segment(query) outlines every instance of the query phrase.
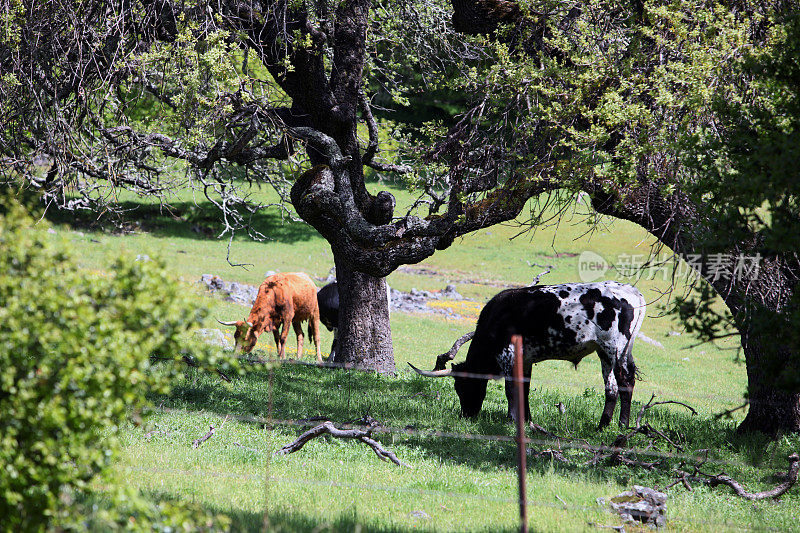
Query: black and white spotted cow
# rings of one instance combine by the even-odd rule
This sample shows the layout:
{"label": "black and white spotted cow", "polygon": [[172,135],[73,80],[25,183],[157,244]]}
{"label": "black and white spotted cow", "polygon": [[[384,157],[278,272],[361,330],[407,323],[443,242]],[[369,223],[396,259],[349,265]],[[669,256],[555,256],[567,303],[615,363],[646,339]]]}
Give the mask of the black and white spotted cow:
{"label": "black and white spotted cow", "polygon": [[338,335],[339,315],[339,297],[338,286],[336,282],[332,282],[321,288],[317,293],[317,297],[320,314],[320,320],[327,329],[333,332],[333,339],[329,357],[330,362],[334,360],[336,352]]}
{"label": "black and white spotted cow", "polygon": [[[605,388],[605,405],[599,424],[600,429],[609,424],[619,395],[621,399],[619,422],[623,427],[628,424],[636,369],[631,352],[634,340],[645,316],[645,299],[635,287],[610,281],[591,283],[577,283],[509,289],[494,296],[481,311],[474,336],[465,361],[445,370],[423,371],[412,366],[419,374],[436,377],[452,375],[461,406],[462,416],[477,417],[485,398],[488,378],[480,376],[488,375],[506,379],[505,388],[510,416],[514,418],[512,370],[514,354],[510,336],[518,333],[523,337],[524,353],[524,375],[530,379],[532,364],[547,360],[564,360],[577,364],[586,356],[594,352],[599,354]],[[526,419],[531,420],[528,402],[529,381],[524,386]]]}

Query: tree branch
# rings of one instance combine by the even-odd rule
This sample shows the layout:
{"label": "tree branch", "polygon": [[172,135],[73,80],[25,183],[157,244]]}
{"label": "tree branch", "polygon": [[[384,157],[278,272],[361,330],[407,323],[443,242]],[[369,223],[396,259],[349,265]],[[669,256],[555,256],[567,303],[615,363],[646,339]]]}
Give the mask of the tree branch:
{"label": "tree branch", "polygon": [[368,131],[369,141],[368,145],[362,157],[362,164],[381,172],[407,173],[412,171],[411,167],[406,165],[397,165],[373,161],[378,150],[379,142],[379,135],[378,124],[372,113],[369,100],[362,90],[359,102]]}
{"label": "tree branch", "polygon": [[336,428],[330,420],[323,423],[314,427],[300,435],[295,441],[282,447],[276,454],[283,455],[289,454],[297,451],[303,447],[307,442],[317,437],[328,434],[336,438],[358,440],[368,445],[381,460],[394,463],[399,466],[409,466],[398,459],[394,453],[386,449],[378,442],[370,437],[375,425],[366,430],[356,429],[344,430]]}
{"label": "tree branch", "polygon": [[730,487],[736,495],[750,501],[755,501],[770,498],[778,498],[784,494],[796,484],[800,467],[800,457],[796,452],[788,456],[789,466],[785,481],[771,489],[759,492],[750,492],[744,489],[740,483],[724,473],[714,475],[703,472],[699,469],[700,465],[696,465],[692,474],[678,469],[677,479],[666,488],[669,488],[681,482],[687,489],[692,490],[689,481],[704,483],[712,487],[723,485]]}

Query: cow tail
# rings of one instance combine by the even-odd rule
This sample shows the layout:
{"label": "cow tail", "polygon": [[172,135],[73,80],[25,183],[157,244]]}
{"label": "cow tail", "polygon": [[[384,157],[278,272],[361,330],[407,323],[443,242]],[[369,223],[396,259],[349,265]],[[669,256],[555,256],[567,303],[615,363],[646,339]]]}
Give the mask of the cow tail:
{"label": "cow tail", "polygon": [[623,351],[623,357],[626,362],[634,373],[637,380],[641,378],[638,368],[636,366],[632,356],[632,350],[634,341],[640,329],[646,313],[646,302],[642,294],[638,292],[639,304],[636,310],[639,311],[635,316],[634,320],[631,326],[631,335],[627,342]]}

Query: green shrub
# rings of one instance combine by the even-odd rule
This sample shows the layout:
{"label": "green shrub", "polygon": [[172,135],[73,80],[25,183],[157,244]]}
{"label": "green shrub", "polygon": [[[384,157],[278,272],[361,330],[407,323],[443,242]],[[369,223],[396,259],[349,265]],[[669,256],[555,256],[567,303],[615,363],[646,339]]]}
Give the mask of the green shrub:
{"label": "green shrub", "polygon": [[185,291],[169,278],[160,262],[119,258],[104,272],[88,272],[78,267],[64,245],[53,245],[41,229],[32,229],[32,221],[16,203],[6,200],[6,216],[0,216],[0,404],[0,518],[0,530],[43,530],[57,518],[71,515],[70,504],[90,492],[90,481],[107,466],[116,446],[118,428],[132,415],[136,420],[145,404],[147,391],[165,392],[178,365],[163,364],[155,370],[155,359],[178,359],[187,351],[188,330],[204,319],[205,310],[192,305],[182,296]]}

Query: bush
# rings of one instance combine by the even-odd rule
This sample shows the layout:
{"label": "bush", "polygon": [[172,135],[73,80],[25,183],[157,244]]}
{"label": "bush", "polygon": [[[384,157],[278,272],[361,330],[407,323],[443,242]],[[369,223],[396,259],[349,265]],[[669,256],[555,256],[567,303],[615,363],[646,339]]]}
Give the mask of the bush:
{"label": "bush", "polygon": [[131,413],[136,418],[146,404],[146,392],[166,392],[176,365],[152,369],[155,358],[179,359],[186,351],[187,332],[201,321],[206,311],[189,304],[158,261],[137,262],[130,258],[118,258],[106,272],[93,273],[80,269],[62,246],[53,245],[43,231],[31,229],[32,221],[14,201],[6,201],[5,216],[0,216],[0,413],[0,529],[29,531],[45,529],[59,513],[67,517],[70,503],[89,493],[90,481],[107,466],[117,443],[116,434]]}

